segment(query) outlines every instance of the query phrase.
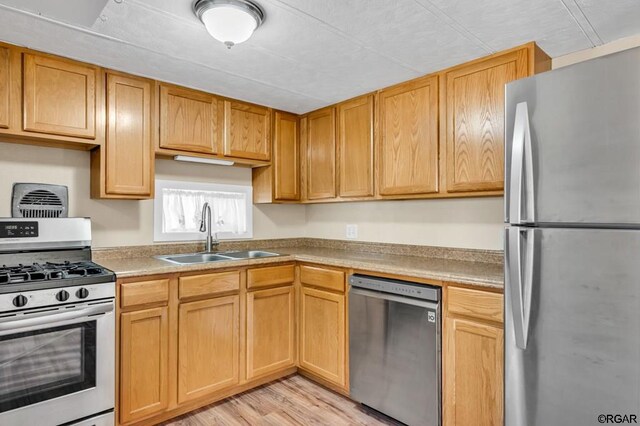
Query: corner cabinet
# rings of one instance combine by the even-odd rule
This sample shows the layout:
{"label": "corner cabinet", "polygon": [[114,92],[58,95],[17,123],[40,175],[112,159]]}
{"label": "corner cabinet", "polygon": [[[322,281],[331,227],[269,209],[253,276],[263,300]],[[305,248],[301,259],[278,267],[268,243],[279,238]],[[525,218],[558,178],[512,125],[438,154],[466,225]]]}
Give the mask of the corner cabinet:
{"label": "corner cabinet", "polygon": [[444,178],[444,187],[447,193],[452,194],[494,193],[501,194],[504,187],[504,112],[504,100],[505,84],[550,68],[550,58],[534,44],[530,43],[524,46],[502,52],[446,70],[442,74],[442,88],[444,105],[442,109],[443,149],[444,168],[446,172]]}
{"label": "corner cabinet", "polygon": [[222,101],[210,94],[167,84],[161,83],[159,87],[159,96],[160,112],[159,117],[160,125],[159,152],[171,155],[186,155],[190,153],[203,154],[219,154],[219,145],[221,140],[222,112]]}
{"label": "corner cabinet", "polygon": [[439,189],[438,146],[438,76],[427,76],[380,91],[378,107],[379,133],[378,166],[378,192],[382,197],[389,196],[393,197],[437,193]]}
{"label": "corner cabinet", "polygon": [[225,119],[224,132],[224,155],[230,157],[267,161],[271,160],[271,110],[265,107],[234,101],[226,100],[224,103],[224,115]]}
{"label": "corner cabinet", "polygon": [[449,286],[447,290],[443,337],[443,417],[445,426],[493,426],[503,424],[503,369],[504,363],[503,298],[502,294],[485,291]]}
{"label": "corner cabinet", "polygon": [[297,115],[276,111],[273,114],[273,138],[272,142],[273,148],[272,164],[264,167],[257,167],[252,170],[254,203],[292,202],[299,201],[301,196],[300,161],[300,131],[299,127],[300,121]]}

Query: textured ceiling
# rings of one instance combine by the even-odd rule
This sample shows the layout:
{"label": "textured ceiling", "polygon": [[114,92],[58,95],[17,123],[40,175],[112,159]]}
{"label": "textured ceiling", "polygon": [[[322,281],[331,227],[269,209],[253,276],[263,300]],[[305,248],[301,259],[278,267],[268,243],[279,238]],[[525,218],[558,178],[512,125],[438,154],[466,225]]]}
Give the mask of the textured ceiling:
{"label": "textured ceiling", "polygon": [[592,47],[640,32],[640,0],[364,0],[258,0],[266,11],[267,20],[250,40],[230,50],[210,37],[191,9],[192,0],[0,0],[0,39],[9,42],[187,86],[298,113],[304,112],[532,40],[553,57]]}

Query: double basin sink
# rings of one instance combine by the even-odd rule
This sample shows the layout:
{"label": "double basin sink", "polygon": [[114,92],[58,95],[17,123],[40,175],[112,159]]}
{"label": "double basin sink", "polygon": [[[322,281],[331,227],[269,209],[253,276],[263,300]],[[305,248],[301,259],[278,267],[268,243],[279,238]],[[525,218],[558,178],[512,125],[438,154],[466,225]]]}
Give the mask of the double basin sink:
{"label": "double basin sink", "polygon": [[280,256],[280,254],[271,252],[255,250],[248,251],[227,252],[219,253],[207,253],[209,252],[198,253],[180,254],[156,256],[156,258],[172,263],[181,265],[205,263],[223,261],[245,260],[249,259],[264,258]]}

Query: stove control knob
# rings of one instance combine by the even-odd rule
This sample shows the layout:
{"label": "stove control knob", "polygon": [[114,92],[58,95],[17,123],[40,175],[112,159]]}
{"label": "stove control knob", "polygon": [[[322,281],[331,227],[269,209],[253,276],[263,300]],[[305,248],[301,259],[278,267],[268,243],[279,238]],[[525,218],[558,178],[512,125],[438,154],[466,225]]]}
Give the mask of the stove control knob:
{"label": "stove control knob", "polygon": [[13,300],[13,305],[16,307],[23,307],[27,304],[28,300],[24,295],[17,295]]}
{"label": "stove control knob", "polygon": [[81,299],[84,299],[88,297],[89,293],[89,291],[85,288],[80,288],[80,289],[76,291],[76,296]]}
{"label": "stove control knob", "polygon": [[63,302],[69,299],[69,293],[63,289],[56,294],[56,298],[59,302]]}

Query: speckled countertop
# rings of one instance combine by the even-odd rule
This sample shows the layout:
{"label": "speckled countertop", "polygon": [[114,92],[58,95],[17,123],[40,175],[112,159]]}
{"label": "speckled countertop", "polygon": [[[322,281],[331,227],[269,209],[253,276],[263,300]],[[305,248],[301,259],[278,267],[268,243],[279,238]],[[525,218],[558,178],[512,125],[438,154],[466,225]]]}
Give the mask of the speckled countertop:
{"label": "speckled countertop", "polygon": [[410,277],[466,284],[497,289],[503,289],[503,265],[498,262],[484,262],[422,256],[412,256],[384,253],[378,253],[322,247],[263,247],[259,249],[283,254],[279,257],[245,260],[223,261],[190,265],[175,265],[148,255],[119,258],[108,256],[95,259],[101,265],[115,272],[119,278],[159,274],[216,269],[234,267],[253,266],[293,261],[309,262],[338,267],[350,268],[365,271],[394,274]]}

